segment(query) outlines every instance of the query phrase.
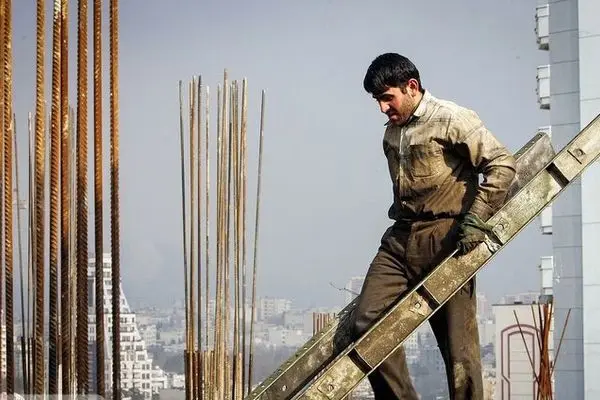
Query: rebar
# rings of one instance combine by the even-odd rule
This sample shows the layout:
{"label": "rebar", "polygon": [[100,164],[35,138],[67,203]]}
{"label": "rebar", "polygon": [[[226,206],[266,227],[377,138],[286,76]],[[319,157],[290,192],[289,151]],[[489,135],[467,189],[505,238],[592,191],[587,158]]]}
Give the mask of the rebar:
{"label": "rebar", "polygon": [[50,187],[49,246],[49,272],[50,276],[49,301],[49,362],[48,366],[49,388],[49,393],[53,395],[58,394],[58,367],[59,363],[58,352],[59,345],[58,328],[58,306],[57,302],[58,292],[58,256],[59,236],[58,232],[59,194],[59,158],[60,154],[61,90],[60,83],[61,73],[61,21],[60,10],[61,4],[60,0],[55,0],[53,12],[52,85],[51,117],[50,138]]}
{"label": "rebar", "polygon": [[180,79],[179,84],[179,94],[180,150],[181,173],[182,207],[182,232],[183,254],[184,279],[185,325],[184,332],[185,330],[184,368],[186,387],[186,400],[190,400],[190,390],[189,386],[191,369],[189,359],[189,318],[188,275],[187,231],[186,226],[187,217],[185,181],[185,156],[183,110],[183,95],[182,82]]}
{"label": "rebar", "polygon": [[248,394],[250,393],[252,386],[253,371],[254,351],[254,326],[256,303],[256,282],[257,270],[258,250],[259,228],[260,202],[261,187],[262,165],[263,144],[264,132],[265,93],[263,89],[261,96],[260,121],[259,149],[258,164],[258,172],[256,200],[254,239],[253,265],[252,280],[252,308],[251,312],[250,345],[248,371]]}
{"label": "rebar", "polygon": [[44,352],[44,284],[45,280],[44,255],[44,226],[45,160],[44,85],[45,81],[44,76],[45,13],[43,0],[37,0],[36,62],[36,120],[35,129],[36,133],[35,156],[35,220],[34,230],[36,236],[35,240],[34,265],[36,272],[35,296],[36,300],[35,309],[35,329],[34,340],[35,344],[34,359],[35,364],[34,371],[35,382],[34,393],[38,397],[45,393]]}
{"label": "rebar", "polygon": [[198,286],[197,290],[198,296],[198,349],[196,361],[196,368],[197,374],[196,381],[196,398],[200,399],[204,398],[202,391],[204,376],[202,372],[202,281],[202,192],[202,76],[198,76],[198,85],[196,90],[198,123],[197,131],[198,139],[197,164],[196,164],[198,180],[196,188],[198,203],[198,220],[197,224],[198,234],[198,243],[197,247],[198,255]]}
{"label": "rebar", "polygon": [[20,281],[21,313],[21,325],[22,325],[20,338],[21,350],[21,363],[23,379],[24,393],[29,393],[28,390],[27,356],[26,337],[28,330],[28,324],[25,315],[25,308],[26,306],[24,292],[25,294],[24,277],[24,266],[22,254],[21,210],[21,202],[19,186],[19,177],[20,179],[18,164],[18,147],[16,117],[13,113],[13,134],[14,156],[15,182],[15,189],[17,221],[17,242],[19,263]]}
{"label": "rebar", "polygon": [[78,37],[77,66],[77,162],[76,166],[77,180],[76,190],[77,204],[77,224],[76,228],[77,244],[77,271],[78,293],[77,300],[78,304],[77,311],[77,370],[78,394],[85,394],[89,393],[88,350],[88,304],[87,281],[87,133],[88,129],[87,122],[88,93],[87,54],[88,48],[87,44],[88,26],[88,0],[78,0]]}
{"label": "rebar", "polygon": [[118,30],[119,26],[118,17],[118,0],[110,0],[110,50],[110,117],[111,181],[111,228],[112,284],[113,350],[113,400],[121,400],[120,361],[120,243],[119,196],[119,135],[118,80]]}
{"label": "rebar", "polygon": [[246,355],[247,349],[246,340],[247,342],[246,333],[247,322],[246,307],[247,303],[246,261],[246,226],[247,176],[247,79],[244,77],[242,85],[242,99],[241,122],[240,132],[241,150],[241,187],[242,195],[241,207],[242,241],[241,245],[242,259],[241,261],[242,265],[242,328],[242,378],[241,391],[243,397],[246,379]]}
{"label": "rebar", "polygon": [[[30,211],[28,214],[28,266],[28,280],[27,307],[27,337],[26,341],[27,351],[27,369],[25,393],[29,394],[33,393],[33,346],[32,347],[34,325],[32,318],[32,307],[35,303],[35,286],[34,279],[35,275],[34,264],[35,240],[34,225],[35,203],[34,205],[35,193],[34,171],[35,167],[35,133],[33,127],[33,117],[30,111],[28,114],[28,184],[29,188],[28,193],[28,203],[30,206]],[[35,319],[35,312],[33,317]]]}
{"label": "rebar", "polygon": [[105,377],[104,336],[105,332],[104,317],[104,282],[103,259],[103,184],[102,113],[102,53],[102,0],[94,0],[93,11],[94,75],[94,197],[95,258],[95,312],[96,334],[96,391],[99,397],[105,397]]}
{"label": "rebar", "polygon": [[72,330],[74,314],[72,310],[73,289],[77,286],[75,280],[71,278],[71,270],[70,243],[72,239],[70,234],[73,230],[71,226],[70,202],[71,146],[71,123],[73,119],[70,115],[68,96],[69,91],[68,62],[68,21],[69,7],[68,0],[61,0],[61,45],[60,56],[61,66],[60,70],[61,100],[60,110],[61,114],[61,121],[60,125],[61,133],[60,168],[61,193],[60,198],[61,217],[60,228],[61,232],[60,249],[60,272],[61,276],[60,283],[60,298],[61,316],[60,320],[61,338],[61,356],[62,378],[61,393],[66,394],[72,394],[73,390],[75,369],[73,361],[74,353],[72,349],[73,332]]}
{"label": "rebar", "polygon": [[[5,0],[0,0],[0,128],[2,132],[0,134],[0,182],[3,182],[0,185],[0,243],[2,237],[3,231],[2,227],[4,223],[3,213],[4,209],[3,204],[4,193],[3,174],[3,169],[4,165],[3,161],[4,153],[4,117],[5,113],[4,88],[5,79],[4,81],[5,48],[7,41],[5,29],[6,13],[6,4]],[[0,249],[0,311],[0,332],[4,332],[3,321],[5,305],[5,288],[6,290],[5,272],[3,264],[3,245]],[[5,385],[5,379],[6,373],[3,361],[0,366],[0,393],[6,392]],[[4,347],[4,341],[2,338],[0,345]]]}
{"label": "rebar", "polygon": [[3,87],[4,113],[3,117],[4,185],[4,237],[5,295],[5,310],[6,344],[7,354],[6,389],[9,396],[14,394],[14,385],[15,381],[14,370],[14,327],[13,314],[14,310],[13,297],[14,278],[13,273],[13,198],[12,193],[13,187],[12,166],[13,148],[12,144],[13,128],[12,93],[12,0],[6,0],[4,12],[4,45],[3,58],[4,62]]}
{"label": "rebar", "polygon": [[189,307],[188,311],[189,331],[187,347],[191,358],[190,362],[191,368],[190,378],[191,396],[195,399],[196,391],[196,376],[197,372],[196,368],[195,349],[195,299],[194,292],[195,288],[196,254],[195,218],[196,213],[195,200],[196,186],[195,171],[196,167],[195,136],[195,103],[196,99],[195,84],[195,76],[190,83],[188,90],[189,100],[189,159],[190,163],[189,168],[190,200],[190,249],[190,261],[189,270],[190,276],[188,293],[189,299],[188,301]]}

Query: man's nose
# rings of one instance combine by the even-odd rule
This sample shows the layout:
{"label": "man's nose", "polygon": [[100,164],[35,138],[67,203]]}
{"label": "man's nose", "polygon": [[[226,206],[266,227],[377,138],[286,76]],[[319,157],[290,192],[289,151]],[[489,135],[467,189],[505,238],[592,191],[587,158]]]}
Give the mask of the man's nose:
{"label": "man's nose", "polygon": [[387,102],[379,102],[380,109],[382,113],[386,114],[389,109],[389,104],[388,106]]}

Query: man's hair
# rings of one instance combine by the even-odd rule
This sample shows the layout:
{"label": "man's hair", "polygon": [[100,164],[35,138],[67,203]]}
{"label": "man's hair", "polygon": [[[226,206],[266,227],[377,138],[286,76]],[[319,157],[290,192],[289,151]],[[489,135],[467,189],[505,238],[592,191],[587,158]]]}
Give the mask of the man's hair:
{"label": "man's hair", "polygon": [[416,66],[408,58],[396,53],[386,53],[380,55],[373,60],[366,73],[363,83],[364,89],[368,92],[374,95],[380,95],[391,87],[400,87],[402,90],[410,79],[416,79],[419,84],[420,91],[424,92],[421,82],[419,72]]}

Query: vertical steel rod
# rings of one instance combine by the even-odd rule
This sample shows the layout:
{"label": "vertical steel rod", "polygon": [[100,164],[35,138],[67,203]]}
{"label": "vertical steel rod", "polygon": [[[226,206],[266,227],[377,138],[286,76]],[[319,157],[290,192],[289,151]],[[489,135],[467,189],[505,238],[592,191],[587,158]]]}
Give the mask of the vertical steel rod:
{"label": "vertical steel rod", "polygon": [[188,319],[189,315],[188,292],[188,268],[187,263],[188,259],[187,244],[187,225],[186,223],[187,217],[185,181],[185,153],[184,134],[182,81],[179,81],[179,91],[180,147],[181,175],[182,203],[182,225],[183,247],[184,284],[185,320],[185,341],[184,360],[186,400],[190,400],[189,385],[190,380],[189,349],[189,323]]}
{"label": "vertical steel rod", "polygon": [[104,293],[103,243],[103,173],[102,106],[102,0],[94,0],[93,9],[93,40],[94,54],[93,58],[94,66],[94,112],[94,193],[95,263],[95,312],[96,334],[96,392],[101,397],[105,397],[105,354]]}
{"label": "vertical steel rod", "polygon": [[52,63],[52,92],[50,138],[50,214],[49,221],[50,227],[49,238],[50,246],[49,253],[50,285],[49,296],[49,364],[48,368],[49,382],[49,394],[54,395],[58,394],[59,339],[58,332],[58,255],[59,237],[58,233],[59,203],[59,180],[60,128],[61,115],[60,111],[61,93],[60,87],[61,53],[60,49],[61,43],[61,21],[60,10],[61,4],[60,0],[55,0],[53,12],[53,40]]}
{"label": "vertical steel rod", "polygon": [[[119,207],[119,133],[118,68],[118,31],[119,27],[118,12],[118,0],[110,0],[110,77],[110,134],[111,190],[111,244],[112,266],[112,305],[113,327],[113,358],[113,388],[121,388],[120,365],[120,270],[120,230]],[[121,400],[120,390],[113,390],[113,400]]]}
{"label": "vertical steel rod", "polygon": [[4,75],[3,95],[4,109],[3,122],[4,180],[4,231],[5,291],[5,316],[7,357],[6,388],[8,396],[13,395],[15,379],[14,372],[14,327],[13,314],[14,310],[13,297],[14,280],[13,273],[13,195],[12,160],[13,154],[12,139],[13,133],[12,90],[13,86],[12,77],[12,0],[6,0],[5,4],[4,27]]}
{"label": "vertical steel rod", "polygon": [[261,98],[260,137],[259,141],[258,172],[255,219],[254,245],[252,283],[252,310],[250,334],[249,372],[248,383],[248,394],[250,393],[252,384],[253,362],[254,338],[253,333],[256,304],[256,280],[257,270],[258,250],[259,228],[260,199],[261,187],[262,163],[264,129],[265,94],[265,91],[263,89]]}
{"label": "vertical steel rod", "polygon": [[60,267],[61,271],[60,286],[60,301],[61,313],[60,322],[61,336],[62,394],[73,394],[73,375],[74,371],[72,359],[73,354],[71,342],[73,334],[72,329],[72,300],[71,289],[77,285],[70,277],[71,264],[69,251],[70,247],[70,192],[69,188],[70,166],[70,125],[73,121],[69,114],[68,88],[69,90],[68,63],[68,11],[69,5],[67,0],[61,0],[61,71],[60,75],[61,89],[61,143],[60,178],[61,184],[60,204],[61,212]]}
{"label": "vertical steel rod", "polygon": [[34,266],[36,273],[35,295],[36,299],[35,310],[35,332],[34,339],[35,345],[34,358],[35,364],[34,371],[35,383],[34,392],[35,396],[41,396],[45,393],[44,352],[44,286],[45,279],[44,256],[44,225],[45,161],[45,127],[44,86],[45,82],[44,75],[45,12],[43,0],[37,0],[37,35],[36,58],[36,121],[35,128],[36,134],[35,157],[35,223],[34,230],[36,235],[34,257]]}

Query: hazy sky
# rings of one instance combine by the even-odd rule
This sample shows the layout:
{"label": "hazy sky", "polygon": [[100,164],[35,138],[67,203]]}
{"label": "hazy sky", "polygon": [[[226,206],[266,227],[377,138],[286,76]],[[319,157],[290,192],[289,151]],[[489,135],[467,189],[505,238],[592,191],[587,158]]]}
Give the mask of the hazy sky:
{"label": "hazy sky", "polygon": [[[120,86],[122,270],[126,292],[132,301],[163,304],[183,295],[178,108],[178,80],[200,74],[211,88],[213,112],[217,84],[221,83],[224,67],[233,79],[249,79],[249,147],[250,167],[248,229],[253,227],[260,90],[266,89],[267,99],[259,262],[259,295],[289,297],[301,305],[339,305],[343,295],[329,284],[342,287],[350,277],[363,274],[375,253],[383,230],[391,223],[386,215],[393,196],[381,144],[385,118],[362,88],[362,79],[371,59],[383,52],[398,52],[411,58],[419,66],[424,86],[438,97],[453,100],[477,111],[486,124],[510,150],[517,151],[548,119],[547,113],[539,109],[536,100],[536,66],[547,62],[547,54],[537,49],[534,28],[535,0],[472,0],[405,2],[385,1],[191,1],[126,0],[120,2]],[[551,238],[540,235],[538,222],[534,222],[481,272],[478,287],[494,301],[504,294],[535,290],[539,287],[538,266],[540,256],[551,254]],[[29,0],[15,3],[15,108],[18,118],[21,150],[25,150],[26,113],[34,109],[35,44],[35,1]],[[75,103],[75,32],[76,2],[71,2],[71,103]],[[250,266],[252,235],[248,234]],[[105,92],[108,84],[108,70],[105,66]],[[104,36],[105,56],[109,37]],[[47,24],[52,21],[48,4]],[[25,152],[21,164],[25,172]]]}

